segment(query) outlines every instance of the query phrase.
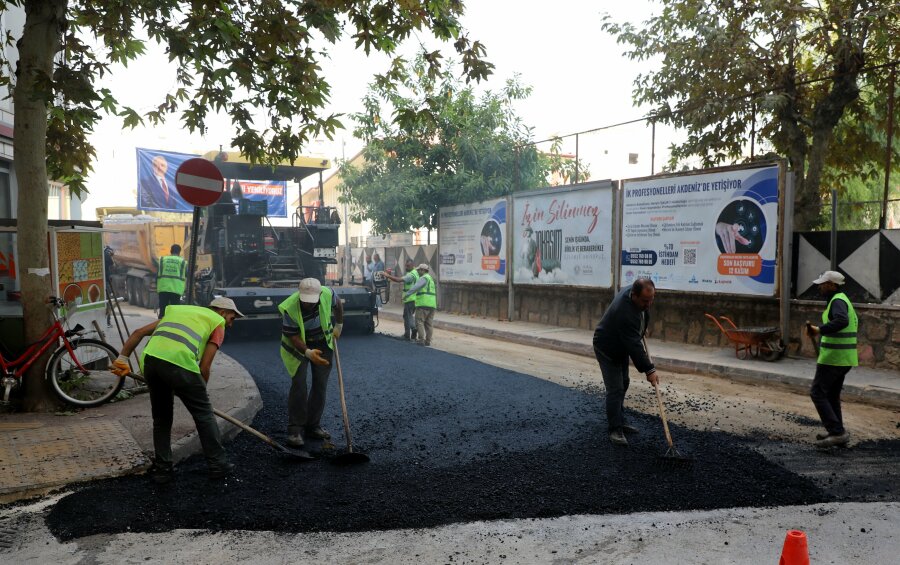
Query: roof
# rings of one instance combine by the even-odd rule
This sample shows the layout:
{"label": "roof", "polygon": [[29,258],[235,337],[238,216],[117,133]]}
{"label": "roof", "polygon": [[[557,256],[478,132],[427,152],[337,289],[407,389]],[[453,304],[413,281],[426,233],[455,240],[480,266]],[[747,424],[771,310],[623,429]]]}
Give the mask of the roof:
{"label": "roof", "polygon": [[262,164],[253,164],[239,152],[210,151],[205,153],[202,157],[213,162],[226,179],[288,181],[298,181],[311,175],[329,169],[332,163],[327,159],[323,158],[299,156],[293,162],[285,160],[273,166]]}

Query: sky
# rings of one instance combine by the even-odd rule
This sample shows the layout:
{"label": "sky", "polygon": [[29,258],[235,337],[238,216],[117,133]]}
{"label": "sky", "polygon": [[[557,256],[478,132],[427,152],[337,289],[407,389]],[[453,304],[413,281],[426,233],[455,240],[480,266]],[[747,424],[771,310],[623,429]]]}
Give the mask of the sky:
{"label": "sky", "polygon": [[[533,87],[532,95],[515,106],[525,123],[533,127],[535,141],[599,128],[643,117],[649,110],[633,107],[631,97],[634,78],[649,65],[632,62],[621,55],[625,48],[600,29],[603,14],[608,12],[615,21],[641,22],[651,15],[654,7],[652,0],[609,1],[558,0],[551,3],[539,0],[469,0],[462,22],[470,38],[479,40],[487,47],[487,59],[495,65],[494,74],[479,87],[497,91],[517,73],[523,84]],[[96,206],[133,206],[136,199],[136,147],[199,154],[222,147],[228,151],[233,134],[227,117],[211,121],[206,135],[190,135],[173,116],[164,126],[123,131],[120,119],[106,116],[90,138],[97,151],[97,159],[88,183],[90,193],[82,207],[84,219],[93,219]],[[651,132],[642,123],[579,136],[578,155],[588,164],[593,179],[630,178],[651,175]],[[361,110],[361,100],[374,73],[386,69],[389,59],[384,56],[368,57],[353,48],[352,41],[344,41],[330,48],[330,60],[322,62],[333,95],[323,112],[349,114]],[[103,82],[122,103],[148,112],[175,86],[175,67],[167,62],[160,48],[126,68],[118,67]],[[303,154],[334,159],[353,156],[364,144],[352,136],[352,121],[345,117],[346,130],[337,132],[333,139],[316,140],[307,147]],[[657,127],[655,173],[660,170],[671,133]],[[575,154],[575,142],[573,137],[564,142],[563,151]],[[402,48],[411,55],[416,51],[417,42],[411,41]],[[288,201],[296,200],[299,187],[289,188]],[[637,164],[629,164],[629,154],[637,154]],[[305,179],[303,189],[316,183],[314,179]],[[438,45],[428,42],[430,49]]]}

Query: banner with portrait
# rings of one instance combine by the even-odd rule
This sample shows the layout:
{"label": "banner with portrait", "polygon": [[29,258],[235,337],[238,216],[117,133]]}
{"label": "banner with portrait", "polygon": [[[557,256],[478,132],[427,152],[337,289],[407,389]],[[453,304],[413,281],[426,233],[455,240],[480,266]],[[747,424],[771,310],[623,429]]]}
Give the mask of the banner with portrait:
{"label": "banner with portrait", "polygon": [[610,182],[606,181],[571,190],[556,189],[543,193],[522,193],[513,197],[514,220],[511,224],[510,236],[513,240],[513,283],[518,284],[549,284],[583,286],[608,288],[612,286],[612,249],[613,190]]}
{"label": "banner with portrait", "polygon": [[137,209],[148,210],[189,213],[193,212],[194,207],[183,199],[177,192],[175,181],[175,174],[179,166],[185,161],[198,156],[194,155],[157,150],[136,148],[138,181],[137,196]]}
{"label": "banner with portrait", "polygon": [[506,199],[499,199],[470,204],[440,208],[438,229],[440,274],[440,281],[461,282],[477,282],[502,284],[506,282]]}
{"label": "banner with portrait", "polygon": [[[175,182],[175,172],[184,161],[201,156],[150,149],[136,148],[138,174],[137,207],[142,210],[192,213],[194,206],[188,203],[178,194]],[[238,196],[254,201],[267,201],[268,216],[287,218],[287,183],[283,181],[260,181],[229,179],[228,189],[233,189],[235,180],[240,188],[240,195],[232,191],[232,196]]]}
{"label": "banner with portrait", "polygon": [[640,276],[652,279],[660,289],[770,296],[775,295],[778,217],[779,166],[773,165],[743,169],[731,169],[699,174],[630,180],[623,182],[621,283],[624,287]]}

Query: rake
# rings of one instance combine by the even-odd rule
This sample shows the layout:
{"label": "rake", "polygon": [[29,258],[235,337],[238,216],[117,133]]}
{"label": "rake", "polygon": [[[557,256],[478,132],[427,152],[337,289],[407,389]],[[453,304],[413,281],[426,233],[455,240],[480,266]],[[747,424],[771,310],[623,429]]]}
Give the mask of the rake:
{"label": "rake", "polygon": [[[663,426],[668,448],[664,454],[658,456],[657,459],[665,466],[674,466],[676,467],[689,466],[693,464],[693,459],[679,452],[675,446],[669,428],[664,405],[658,385],[655,381],[653,384],[656,396],[659,411]],[[646,343],[646,339],[643,339],[644,346],[649,358],[650,357],[649,350]]]}

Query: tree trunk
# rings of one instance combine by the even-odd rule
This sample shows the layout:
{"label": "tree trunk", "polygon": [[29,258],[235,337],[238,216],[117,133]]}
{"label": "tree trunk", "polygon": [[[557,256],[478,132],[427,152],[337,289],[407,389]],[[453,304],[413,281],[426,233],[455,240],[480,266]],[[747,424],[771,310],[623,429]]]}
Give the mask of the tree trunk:
{"label": "tree trunk", "polygon": [[[29,0],[24,3],[26,19],[22,36],[17,45],[19,54],[14,92],[14,164],[18,181],[17,238],[18,264],[21,288],[26,343],[37,342],[52,321],[45,300],[53,294],[50,275],[44,274],[49,267],[48,236],[47,222],[49,189],[46,164],[46,147],[48,120],[48,107],[52,94],[49,87],[53,69],[55,54],[59,51],[67,0]],[[31,367],[24,379],[25,397],[23,408],[28,411],[49,411],[59,406],[44,372],[49,352]]]}

